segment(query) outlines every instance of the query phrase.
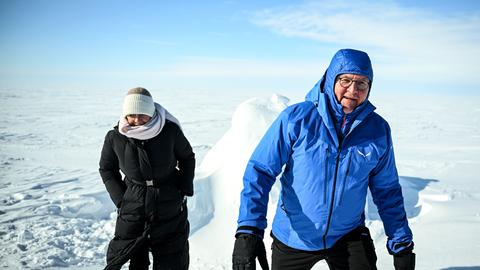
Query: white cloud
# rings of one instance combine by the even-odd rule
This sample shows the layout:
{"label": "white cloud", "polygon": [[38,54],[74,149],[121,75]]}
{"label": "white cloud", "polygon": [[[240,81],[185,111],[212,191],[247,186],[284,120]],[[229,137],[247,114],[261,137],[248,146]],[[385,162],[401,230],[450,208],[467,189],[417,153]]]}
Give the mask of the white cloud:
{"label": "white cloud", "polygon": [[378,72],[391,76],[397,75],[420,79],[426,76],[430,76],[454,83],[457,79],[468,80],[472,78],[472,73],[480,72],[480,22],[480,15],[476,14],[437,14],[424,10],[402,7],[392,1],[377,3],[362,1],[317,1],[295,6],[287,6],[258,11],[253,15],[252,20],[255,24],[270,29],[275,32],[286,37],[310,39],[326,44],[363,49],[367,51],[372,56]]}

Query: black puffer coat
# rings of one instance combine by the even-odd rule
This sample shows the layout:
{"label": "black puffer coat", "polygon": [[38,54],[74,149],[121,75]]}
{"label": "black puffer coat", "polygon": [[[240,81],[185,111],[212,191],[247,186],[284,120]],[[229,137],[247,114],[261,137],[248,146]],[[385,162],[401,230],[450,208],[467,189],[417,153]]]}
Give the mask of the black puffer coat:
{"label": "black puffer coat", "polygon": [[[193,183],[195,163],[194,153],[188,141],[179,127],[174,123],[167,120],[160,134],[150,140],[136,140],[120,134],[117,127],[107,133],[101,155],[99,171],[110,197],[119,210],[115,231],[115,237],[110,243],[107,253],[107,269],[115,269],[125,263],[138,245],[148,241],[153,252],[163,254],[179,252],[186,247],[189,231],[186,204],[184,196],[193,196]],[[123,181],[119,170],[126,176]]]}

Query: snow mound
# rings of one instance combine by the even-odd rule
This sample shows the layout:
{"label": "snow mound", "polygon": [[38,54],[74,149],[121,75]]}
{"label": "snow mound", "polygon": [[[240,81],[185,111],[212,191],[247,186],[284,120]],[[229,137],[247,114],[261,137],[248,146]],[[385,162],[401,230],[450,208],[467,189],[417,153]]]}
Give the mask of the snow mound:
{"label": "snow mound", "polygon": [[[203,224],[203,228],[192,234],[191,240],[192,260],[192,269],[222,269],[230,264],[231,248],[233,244],[239,205],[240,193],[243,186],[242,178],[247,162],[258,143],[268,128],[282,110],[288,106],[289,99],[279,95],[274,95],[270,98],[252,98],[240,104],[236,109],[232,117],[231,127],[206,155],[201,165],[197,169],[195,183],[195,196],[189,201],[190,211],[190,220],[193,226]],[[208,242],[208,250],[204,245]],[[204,217],[199,218],[200,214]]]}

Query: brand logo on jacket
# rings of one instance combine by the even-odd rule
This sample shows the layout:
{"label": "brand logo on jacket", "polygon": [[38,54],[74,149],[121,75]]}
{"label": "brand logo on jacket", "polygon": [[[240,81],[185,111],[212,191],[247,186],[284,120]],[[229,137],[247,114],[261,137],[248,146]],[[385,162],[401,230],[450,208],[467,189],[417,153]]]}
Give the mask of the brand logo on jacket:
{"label": "brand logo on jacket", "polygon": [[371,152],[369,152],[366,154],[363,153],[359,150],[357,150],[358,153],[365,158],[366,158],[371,155]]}

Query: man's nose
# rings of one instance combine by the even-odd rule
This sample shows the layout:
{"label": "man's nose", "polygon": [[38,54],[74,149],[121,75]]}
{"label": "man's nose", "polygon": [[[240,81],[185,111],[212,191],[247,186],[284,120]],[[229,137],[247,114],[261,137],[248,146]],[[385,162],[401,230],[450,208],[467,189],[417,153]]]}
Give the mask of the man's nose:
{"label": "man's nose", "polygon": [[357,82],[355,81],[353,81],[349,87],[348,86],[347,90],[353,93],[354,93],[358,92]]}

